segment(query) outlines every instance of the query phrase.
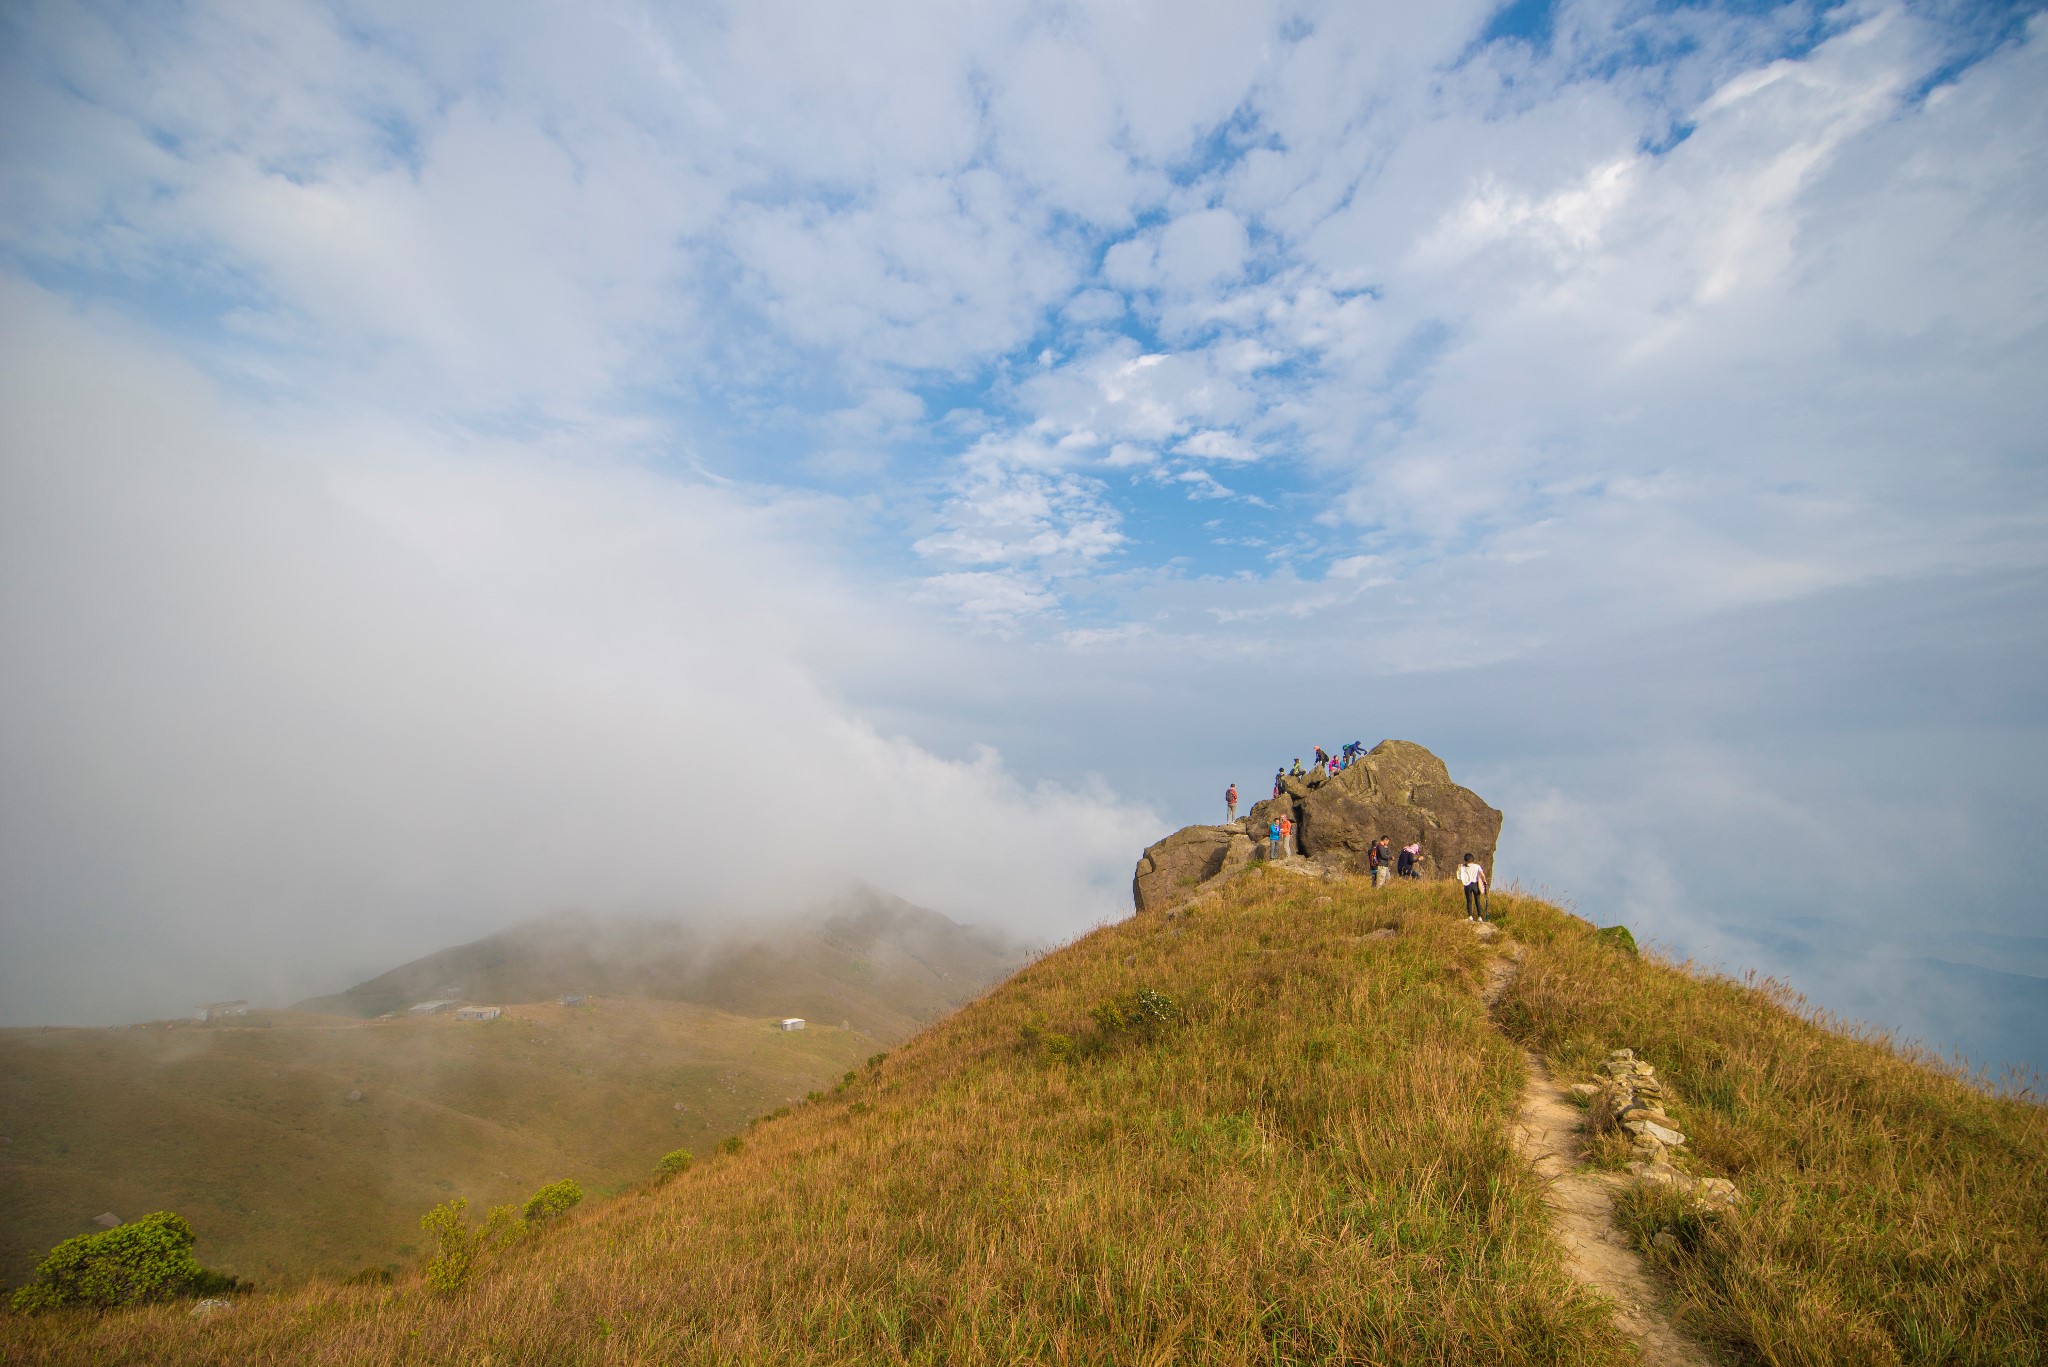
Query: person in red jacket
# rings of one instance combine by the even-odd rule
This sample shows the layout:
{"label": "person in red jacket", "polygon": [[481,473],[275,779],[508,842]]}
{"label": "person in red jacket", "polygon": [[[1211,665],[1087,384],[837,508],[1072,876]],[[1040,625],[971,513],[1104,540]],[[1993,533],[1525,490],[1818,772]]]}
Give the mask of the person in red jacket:
{"label": "person in red jacket", "polygon": [[1225,796],[1227,808],[1227,821],[1236,821],[1237,807],[1239,799],[1238,791],[1233,781],[1227,789]]}

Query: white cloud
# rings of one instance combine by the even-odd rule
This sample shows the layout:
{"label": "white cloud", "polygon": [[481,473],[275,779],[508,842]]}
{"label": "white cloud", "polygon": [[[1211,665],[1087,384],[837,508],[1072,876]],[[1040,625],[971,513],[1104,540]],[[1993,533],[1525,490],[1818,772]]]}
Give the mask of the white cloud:
{"label": "white cloud", "polygon": [[1235,434],[1214,429],[1207,429],[1192,434],[1178,443],[1176,449],[1181,453],[1202,458],[1235,462],[1247,462],[1257,460],[1260,453],[1254,446]]}
{"label": "white cloud", "polygon": [[[222,412],[206,379],[24,287],[7,287],[0,553],[7,583],[43,586],[0,607],[12,658],[0,702],[5,991],[11,1020],[159,1014],[221,984],[285,996],[333,984],[336,976],[560,907],[737,915],[771,908],[857,877],[964,916],[1061,934],[1124,905],[1129,858],[1155,821],[1097,788],[1021,786],[990,751],[952,761],[876,729],[834,699],[800,660],[818,639],[911,640],[885,603],[834,589],[841,576],[814,547],[837,515],[829,505],[674,481],[589,451],[567,460],[505,442],[450,443],[371,423],[257,423]],[[981,592],[1025,612],[1031,596],[981,577]]]}
{"label": "white cloud", "polygon": [[1234,496],[1234,491],[1223,485],[1205,470],[1182,470],[1171,477],[1173,481],[1186,487],[1187,496],[1191,499],[1226,499]]}
{"label": "white cloud", "polygon": [[1154,265],[1160,285],[1168,290],[1193,291],[1236,278],[1243,270],[1250,251],[1247,233],[1242,222],[1227,209],[1209,209],[1177,217],[1161,231]]}

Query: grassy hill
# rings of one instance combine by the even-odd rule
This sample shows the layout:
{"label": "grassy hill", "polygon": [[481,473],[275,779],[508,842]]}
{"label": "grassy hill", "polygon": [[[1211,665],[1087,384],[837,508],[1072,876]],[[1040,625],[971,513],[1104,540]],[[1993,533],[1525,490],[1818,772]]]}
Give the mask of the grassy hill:
{"label": "grassy hill", "polygon": [[[513,1004],[497,1022],[465,1023],[443,1016],[372,1021],[294,1011],[103,1030],[0,1030],[0,1220],[0,1280],[17,1285],[57,1241],[92,1229],[93,1216],[177,1209],[204,1231],[214,1266],[266,1286],[411,1260],[421,1212],[457,1193],[479,1204],[513,1201],[562,1176],[598,1191],[646,1176],[660,1154],[679,1147],[702,1153],[754,1117],[800,1098],[985,986],[1017,962],[1015,950],[907,903],[866,892],[825,921],[789,929],[776,944],[718,942],[680,927],[556,917],[427,957],[316,1004],[367,1017],[459,985],[471,999]],[[562,1008],[551,999],[568,990],[639,992]],[[809,1029],[785,1034],[770,1023],[788,1013],[809,1017]]]}
{"label": "grassy hill", "polygon": [[1639,1239],[1674,1224],[1683,1235],[1652,1255],[1679,1292],[1680,1321],[1740,1362],[2012,1364],[2038,1360],[2048,1324],[2048,1119],[2038,1107],[1990,1097],[1871,1043],[1828,1033],[1764,992],[1630,957],[1563,913],[1526,899],[1496,898],[1523,971],[1491,1014],[1481,988],[1500,959],[1456,916],[1453,888],[1331,885],[1260,871],[1176,915],[1112,925],[1040,961],[820,1099],[753,1127],[738,1150],[583,1212],[500,1253],[464,1291],[438,1295],[416,1278],[379,1288],[316,1285],[196,1319],[182,1307],[0,1319],[0,1354],[56,1362],[520,1362],[1629,1363],[1639,1360],[1602,1301],[1568,1278],[1538,1181],[1511,1140],[1529,1044],[1569,1075],[1623,1044],[1654,1060],[1681,1100],[1701,1170],[1733,1176],[1749,1198],[1732,1216],[1707,1223],[1632,1197],[1626,1212]]}

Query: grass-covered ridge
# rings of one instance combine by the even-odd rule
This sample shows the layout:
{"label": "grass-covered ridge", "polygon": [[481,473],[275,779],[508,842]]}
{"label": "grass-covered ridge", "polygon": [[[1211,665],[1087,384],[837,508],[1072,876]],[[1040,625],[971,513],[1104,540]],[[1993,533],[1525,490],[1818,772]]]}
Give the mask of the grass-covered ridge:
{"label": "grass-covered ridge", "polygon": [[[1924,1363],[2000,1367],[2048,1361],[2048,1109],[1988,1095],[1941,1068],[1815,1023],[1786,989],[1695,974],[1601,944],[1582,923],[1538,904],[1522,904],[1508,924],[1527,949],[1520,974],[1499,1005],[1502,1024],[1569,1074],[1583,1077],[1611,1047],[1632,1046],[1678,1088],[1681,1120],[1700,1165],[1735,1180],[1748,1199],[1739,1218],[1702,1225],[1679,1221],[1686,1247],[1650,1256],[1679,1290],[1679,1322],[1701,1338],[1773,1367]],[[1640,1236],[1677,1217],[1671,1202],[1641,1195],[1623,1206]]]}
{"label": "grass-covered ridge", "polygon": [[1536,1182],[1510,1143],[1525,1041],[1574,1078],[1615,1047],[1632,1047],[1670,1081],[1700,1170],[1733,1176],[1748,1199],[1718,1225],[1644,1197],[1623,1203],[1640,1237],[1674,1226],[1680,1243],[1649,1254],[1680,1291],[1681,1322],[1743,1363],[2007,1363],[2036,1361],[2048,1332],[2048,1257],[2039,1213],[2048,1201],[2048,1115],[1812,1024],[1770,994],[1635,957],[1553,907],[1503,895],[1493,906],[1525,953],[1520,975],[1489,1018],[1479,993],[1492,954],[1461,920],[1454,885],[1371,888],[1258,871],[1178,914],[1109,926],[1042,960],[828,1093],[753,1128],[735,1151],[705,1154],[673,1180],[575,1210],[495,1257],[462,1292],[439,1295],[416,1277],[385,1287],[316,1286],[196,1320],[177,1307],[0,1321],[0,1361],[416,1363],[842,1362],[1634,1363],[1601,1304],[1566,1278]]}
{"label": "grass-covered ridge", "polygon": [[385,1289],[323,1287],[195,1321],[176,1310],[8,1324],[16,1348],[76,1361],[577,1362],[1441,1361],[1624,1363],[1632,1358],[1595,1305],[1574,1291],[1545,1232],[1540,1193],[1509,1147],[1520,1060],[1478,1002],[1484,954],[1438,887],[1384,893],[1267,873],[1173,919],[1122,922],[1046,958],[823,1098],[753,1129],[739,1152],[706,1157],[670,1183],[567,1217],[560,1228],[503,1254],[467,1292],[440,1298],[416,1282]]}

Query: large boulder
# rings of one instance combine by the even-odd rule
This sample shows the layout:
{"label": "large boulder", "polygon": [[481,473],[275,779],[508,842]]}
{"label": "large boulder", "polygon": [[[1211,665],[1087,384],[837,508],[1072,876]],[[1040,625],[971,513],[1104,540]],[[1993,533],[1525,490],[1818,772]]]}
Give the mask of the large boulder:
{"label": "large boulder", "polygon": [[1138,912],[1162,910],[1188,900],[1200,885],[1252,862],[1255,847],[1239,824],[1216,826],[1188,826],[1149,847],[1139,859],[1133,882],[1134,901]]}
{"label": "large boulder", "polygon": [[1495,851],[1503,817],[1476,794],[1452,781],[1444,763],[1423,746],[1387,739],[1338,775],[1284,780],[1281,795],[1256,802],[1244,820],[1229,826],[1189,826],[1147,849],[1133,881],[1137,911],[1159,910],[1187,900],[1203,884],[1246,863],[1264,846],[1269,822],[1283,813],[1296,822],[1296,851],[1327,868],[1345,872],[1365,873],[1367,847],[1384,835],[1396,849],[1411,843],[1421,843],[1423,877],[1450,878],[1464,853],[1471,852],[1492,880]]}
{"label": "large boulder", "polygon": [[1451,877],[1465,852],[1472,853],[1492,881],[1494,857],[1503,815],[1470,790],[1452,782],[1444,763],[1420,744],[1388,739],[1328,782],[1311,791],[1295,805],[1301,852],[1325,864],[1349,871],[1364,872],[1366,848],[1382,836],[1392,839],[1394,850],[1416,841],[1422,845],[1424,877]]}

